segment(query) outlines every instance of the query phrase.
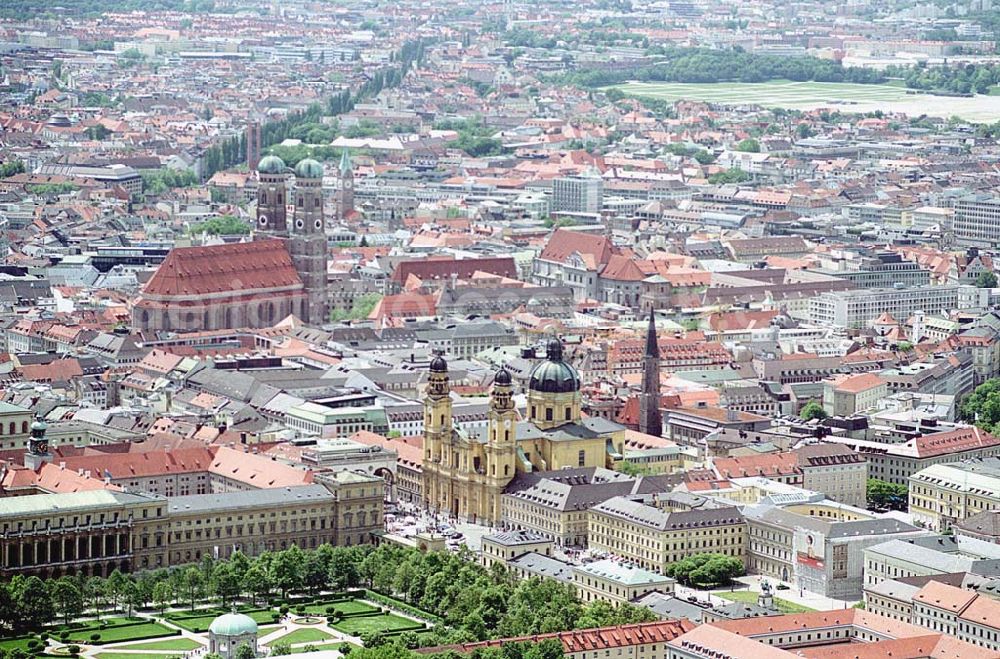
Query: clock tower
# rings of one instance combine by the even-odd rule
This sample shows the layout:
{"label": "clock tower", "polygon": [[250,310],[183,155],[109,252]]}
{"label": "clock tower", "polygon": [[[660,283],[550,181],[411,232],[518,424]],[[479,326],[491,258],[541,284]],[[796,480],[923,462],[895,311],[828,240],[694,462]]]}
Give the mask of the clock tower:
{"label": "clock tower", "polygon": [[52,461],[53,457],[49,450],[48,443],[46,438],[47,424],[38,418],[31,426],[28,448],[24,461],[26,467],[33,470],[37,470],[44,463]]}

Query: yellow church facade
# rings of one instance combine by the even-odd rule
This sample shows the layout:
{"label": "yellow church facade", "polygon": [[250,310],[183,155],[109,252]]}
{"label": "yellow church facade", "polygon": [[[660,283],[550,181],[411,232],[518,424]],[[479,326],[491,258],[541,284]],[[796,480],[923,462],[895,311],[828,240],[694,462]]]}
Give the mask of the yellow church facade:
{"label": "yellow church facade", "polygon": [[447,363],[439,356],[432,361],[425,401],[423,475],[424,504],[428,510],[466,521],[484,524],[499,523],[501,497],[507,485],[520,473],[558,470],[571,467],[611,467],[624,450],[624,427],[600,418],[582,419],[579,374],[563,359],[562,345],[556,338],[547,345],[546,358],[532,370],[527,393],[527,419],[521,420],[513,402],[513,382],[509,372],[502,368],[495,376],[486,428],[466,431],[455,428],[453,424]]}

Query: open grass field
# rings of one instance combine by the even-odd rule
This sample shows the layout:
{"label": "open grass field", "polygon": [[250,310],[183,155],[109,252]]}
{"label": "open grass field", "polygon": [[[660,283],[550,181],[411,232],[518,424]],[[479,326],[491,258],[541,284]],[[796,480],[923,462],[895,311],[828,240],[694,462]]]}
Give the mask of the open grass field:
{"label": "open grass field", "polygon": [[95,633],[101,635],[97,643],[103,644],[173,635],[176,631],[158,623],[152,622],[119,626],[110,625],[102,629],[94,622],[70,630],[68,642],[73,643],[93,643],[90,636]]}
{"label": "open grass field", "polygon": [[0,639],[0,649],[5,651],[18,649],[27,651],[27,646],[32,637],[18,637],[20,638]]}
{"label": "open grass field", "polygon": [[106,652],[93,655],[98,659],[180,659],[180,655],[174,654],[135,653],[119,652]]}
{"label": "open grass field", "polygon": [[316,644],[314,646],[318,651],[329,650],[336,650],[343,653],[346,646],[350,646],[349,652],[353,649],[361,647],[350,643],[337,641],[339,642]]}
{"label": "open grass field", "polygon": [[126,650],[159,651],[187,651],[203,647],[202,644],[187,638],[174,638],[157,641],[138,643],[116,647],[116,649]]}
{"label": "open grass field", "polygon": [[[756,605],[759,593],[748,591],[721,592],[717,591],[712,593],[721,598],[736,602],[752,603]],[[815,610],[774,596],[774,602],[779,611],[784,614],[789,614],[810,612]]]}
{"label": "open grass field", "polygon": [[354,600],[332,603],[319,603],[306,606],[305,613],[316,615],[326,615],[326,609],[332,606],[338,611],[344,614],[364,613],[377,611],[378,608],[364,602]]}
{"label": "open grass field", "polygon": [[328,641],[332,636],[323,630],[303,628],[277,638],[269,642],[268,645],[272,646],[279,643],[287,643],[291,645],[324,641]]}
{"label": "open grass field", "polygon": [[381,631],[392,631],[415,628],[419,623],[393,614],[373,616],[346,618],[332,625],[335,629],[354,636],[358,636],[363,633],[369,632],[373,633]]}
{"label": "open grass field", "polygon": [[[184,617],[184,614],[169,614],[165,617],[175,624],[183,628],[196,633],[202,633],[208,630],[209,625],[222,613],[214,613],[207,615],[202,615],[194,617]],[[271,623],[277,612],[270,610],[247,610],[241,612],[252,618],[259,624]]]}
{"label": "open grass field", "polygon": [[992,122],[1000,120],[1000,97],[983,95],[967,98],[936,96],[925,94],[908,94],[906,89],[893,84],[875,85],[840,83],[770,81],[762,83],[685,83],[631,82],[614,86],[629,96],[643,96],[670,101],[683,99],[725,104],[756,104],[761,106],[803,110],[824,107],[849,112],[869,112],[877,110],[888,112],[902,112],[912,116],[927,115],[947,117],[955,115],[972,122]]}

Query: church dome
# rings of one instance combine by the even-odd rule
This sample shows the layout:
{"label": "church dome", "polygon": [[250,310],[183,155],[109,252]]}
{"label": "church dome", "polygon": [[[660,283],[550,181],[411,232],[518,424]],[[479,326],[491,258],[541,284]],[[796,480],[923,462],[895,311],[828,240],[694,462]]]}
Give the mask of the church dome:
{"label": "church dome", "polygon": [[258,624],[250,617],[243,614],[234,612],[225,614],[218,617],[212,622],[209,628],[209,632],[215,635],[224,636],[240,636],[250,634],[256,634],[258,630]]}
{"label": "church dome", "polygon": [[311,158],[307,158],[300,161],[295,168],[295,174],[297,178],[318,179],[323,177],[324,170],[321,164],[317,161]]}
{"label": "church dome", "polygon": [[429,367],[431,372],[438,373],[448,373],[448,365],[445,359],[440,355],[436,355],[431,361]]}
{"label": "church dome", "polygon": [[505,367],[501,367],[495,376],[494,381],[494,385],[505,386],[512,386],[512,377],[509,371]]}
{"label": "church dome", "polygon": [[36,419],[31,425],[31,431],[43,431],[47,430],[47,425],[44,421],[40,419]]}
{"label": "church dome", "polygon": [[261,173],[276,174],[282,173],[286,170],[286,166],[283,160],[277,156],[273,155],[267,155],[260,160],[258,164],[257,171]]}
{"label": "church dome", "polygon": [[552,338],[547,345],[547,359],[536,366],[531,373],[529,384],[529,389],[536,392],[545,393],[566,393],[580,390],[580,378],[576,369],[563,360],[562,342],[556,338]]}

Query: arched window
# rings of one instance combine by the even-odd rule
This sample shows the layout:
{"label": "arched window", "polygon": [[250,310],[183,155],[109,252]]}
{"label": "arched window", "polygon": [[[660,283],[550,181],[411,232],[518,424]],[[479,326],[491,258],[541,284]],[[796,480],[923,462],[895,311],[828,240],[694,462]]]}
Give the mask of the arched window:
{"label": "arched window", "polygon": [[9,424],[9,428],[8,432],[12,435],[16,433],[16,426],[15,422],[10,422]]}
{"label": "arched window", "polygon": [[27,421],[23,421],[21,425],[21,432],[24,433],[28,433],[29,431],[29,425]]}

